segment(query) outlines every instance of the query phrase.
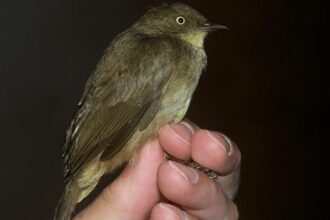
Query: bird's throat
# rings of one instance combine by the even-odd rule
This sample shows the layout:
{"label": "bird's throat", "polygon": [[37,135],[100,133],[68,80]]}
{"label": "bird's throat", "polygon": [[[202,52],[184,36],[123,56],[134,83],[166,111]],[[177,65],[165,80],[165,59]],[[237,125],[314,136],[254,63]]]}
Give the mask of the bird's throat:
{"label": "bird's throat", "polygon": [[204,40],[207,34],[206,32],[198,31],[195,32],[182,34],[179,35],[179,38],[187,42],[193,46],[193,47],[197,49],[198,48],[203,48],[204,46]]}

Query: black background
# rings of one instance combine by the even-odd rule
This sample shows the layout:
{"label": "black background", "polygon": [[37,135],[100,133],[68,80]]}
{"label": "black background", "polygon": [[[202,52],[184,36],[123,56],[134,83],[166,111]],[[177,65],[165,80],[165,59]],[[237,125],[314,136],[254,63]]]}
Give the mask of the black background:
{"label": "black background", "polygon": [[[236,200],[240,211],[241,219],[325,219],[321,210],[321,204],[327,198],[326,183],[321,180],[326,176],[328,135],[326,112],[329,105],[329,91],[320,67],[324,60],[320,55],[322,50],[327,44],[322,33],[325,29],[325,10],[318,1],[255,0],[247,1],[224,0],[220,1],[196,1],[183,1],[197,9],[210,19],[229,26],[231,31],[223,36],[213,34],[207,38],[206,48],[209,59],[207,70],[203,75],[187,116],[202,127],[222,131],[236,141],[243,153],[241,189]],[[69,123],[85,82],[106,47],[114,36],[128,27],[150,6],[156,6],[165,1],[130,1],[126,0],[74,1],[18,0],[6,1],[0,0],[0,135],[1,139],[0,155],[1,179],[0,219],[51,219],[57,201],[62,191],[61,148],[64,142],[65,130]]]}

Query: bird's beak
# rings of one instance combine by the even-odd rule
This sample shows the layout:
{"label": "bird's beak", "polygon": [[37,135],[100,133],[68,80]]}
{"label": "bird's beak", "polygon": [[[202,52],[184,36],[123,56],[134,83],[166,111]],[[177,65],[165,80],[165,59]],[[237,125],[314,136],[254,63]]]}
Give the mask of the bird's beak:
{"label": "bird's beak", "polygon": [[223,25],[207,22],[203,24],[198,27],[199,30],[207,32],[211,32],[221,30],[229,30],[229,28]]}

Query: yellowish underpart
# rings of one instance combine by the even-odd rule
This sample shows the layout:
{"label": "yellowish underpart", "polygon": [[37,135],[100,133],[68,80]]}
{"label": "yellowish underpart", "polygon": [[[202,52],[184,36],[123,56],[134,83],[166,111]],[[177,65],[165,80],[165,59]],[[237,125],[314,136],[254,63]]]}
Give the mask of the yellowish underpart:
{"label": "yellowish underpart", "polygon": [[184,34],[180,34],[179,37],[183,40],[193,45],[193,47],[203,48],[204,42],[205,36],[206,38],[207,33],[202,31],[196,31],[192,32]]}

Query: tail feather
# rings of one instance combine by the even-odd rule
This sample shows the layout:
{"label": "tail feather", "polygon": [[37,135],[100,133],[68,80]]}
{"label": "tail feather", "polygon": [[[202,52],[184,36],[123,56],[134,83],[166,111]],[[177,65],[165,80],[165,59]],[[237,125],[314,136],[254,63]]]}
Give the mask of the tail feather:
{"label": "tail feather", "polygon": [[75,207],[78,202],[79,197],[81,193],[81,191],[79,187],[72,181],[68,183],[67,184],[63,193],[58,203],[58,205],[55,211],[55,215],[53,219],[54,220],[71,220],[72,213],[74,212]]}
{"label": "tail feather", "polygon": [[96,186],[100,178],[104,174],[105,170],[101,163],[92,163],[86,166],[80,171],[76,173],[75,177],[70,179],[67,183],[64,191],[60,199],[57,207],[55,213],[54,220],[70,220],[73,213],[76,205],[82,201],[85,197],[89,195]]}

